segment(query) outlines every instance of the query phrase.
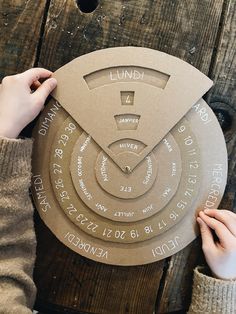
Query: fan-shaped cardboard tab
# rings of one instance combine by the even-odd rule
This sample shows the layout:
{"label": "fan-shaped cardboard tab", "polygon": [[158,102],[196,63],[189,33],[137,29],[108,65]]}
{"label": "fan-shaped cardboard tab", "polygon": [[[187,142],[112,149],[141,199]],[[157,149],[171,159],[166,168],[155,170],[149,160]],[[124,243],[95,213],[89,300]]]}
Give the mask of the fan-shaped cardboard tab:
{"label": "fan-shaped cardboard tab", "polygon": [[[53,92],[53,96],[75,120],[113,160],[122,170],[128,166],[132,171],[151,151],[190,109],[209,89],[212,85],[212,81],[197,69],[185,62],[177,58],[158,51],[145,48],[131,47],[120,47],[97,51],[75,59],[55,72],[54,76],[58,82],[58,88]],[[121,159],[110,150],[111,144],[124,138],[129,138],[143,143],[146,147],[141,153],[131,160]],[[139,117],[138,127],[118,129],[115,117],[135,115]]]}

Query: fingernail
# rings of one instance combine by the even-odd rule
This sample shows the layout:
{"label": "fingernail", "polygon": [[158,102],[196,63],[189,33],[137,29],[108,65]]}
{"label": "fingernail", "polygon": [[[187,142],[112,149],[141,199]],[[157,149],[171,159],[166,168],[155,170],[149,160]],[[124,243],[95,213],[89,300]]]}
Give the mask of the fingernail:
{"label": "fingernail", "polygon": [[51,83],[53,83],[56,87],[57,83],[57,80],[54,78],[50,78]]}
{"label": "fingernail", "polygon": [[205,214],[206,215],[204,211],[202,210],[199,212],[199,217],[202,218],[200,216],[203,216],[203,218]]}
{"label": "fingernail", "polygon": [[203,223],[202,222],[201,218],[200,217],[196,217],[198,218],[196,219],[199,224]]}
{"label": "fingernail", "polygon": [[205,213],[209,213],[210,210],[209,209],[205,209],[204,211]]}

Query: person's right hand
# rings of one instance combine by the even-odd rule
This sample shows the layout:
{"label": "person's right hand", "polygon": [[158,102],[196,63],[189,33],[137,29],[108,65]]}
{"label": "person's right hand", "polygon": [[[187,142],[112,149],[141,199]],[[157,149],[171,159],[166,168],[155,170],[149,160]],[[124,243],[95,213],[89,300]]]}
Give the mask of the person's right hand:
{"label": "person's right hand", "polygon": [[[236,279],[236,214],[230,211],[226,210],[207,209],[199,212],[199,216],[197,218],[200,228],[202,239],[202,248],[207,262],[213,274],[216,278],[229,280],[230,279]],[[212,230],[214,230],[219,240],[220,241],[214,241]]]}
{"label": "person's right hand", "polygon": [[[57,82],[55,78],[51,78],[52,72],[42,68],[32,68],[22,73],[15,75],[5,77],[0,85],[0,136],[11,138],[16,138],[24,127],[34,119],[39,114],[43,107],[46,99],[48,96],[56,86]],[[46,79],[41,85],[39,79]]]}

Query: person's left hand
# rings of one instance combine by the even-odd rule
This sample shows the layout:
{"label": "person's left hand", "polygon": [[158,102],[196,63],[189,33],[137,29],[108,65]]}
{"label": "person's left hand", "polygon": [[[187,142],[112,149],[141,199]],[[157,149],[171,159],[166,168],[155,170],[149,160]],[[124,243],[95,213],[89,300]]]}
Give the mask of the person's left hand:
{"label": "person's left hand", "polygon": [[[199,212],[199,216],[197,220],[199,224],[202,238],[202,248],[207,262],[213,274],[216,278],[225,279],[236,279],[236,214],[230,211],[226,210],[207,209]],[[218,241],[214,241],[212,230],[214,230],[218,238]]]}

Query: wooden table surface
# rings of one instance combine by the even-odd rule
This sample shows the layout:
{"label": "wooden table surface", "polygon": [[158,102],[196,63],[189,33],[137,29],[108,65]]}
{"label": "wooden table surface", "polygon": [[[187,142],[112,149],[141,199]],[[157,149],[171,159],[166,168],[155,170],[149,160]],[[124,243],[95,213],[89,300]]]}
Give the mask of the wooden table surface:
{"label": "wooden table surface", "polygon": [[[229,172],[227,188],[222,203],[222,207],[236,211],[236,200],[235,196],[236,176],[235,170],[236,138],[236,101],[235,76],[236,0],[120,0],[100,0],[96,9],[90,13],[81,12],[96,6],[96,0],[37,0],[1,0],[0,7],[0,78],[25,70],[33,66],[42,66],[51,70],[55,70],[80,55],[102,48],[127,45],[148,47],[169,53],[188,62],[213,79],[215,84],[205,98],[216,113],[223,129],[227,143],[229,158]],[[45,313],[93,313],[100,314],[133,313],[137,314],[168,313],[185,313],[190,303],[193,268],[199,263],[203,263],[200,240],[195,241],[179,253],[162,261],[143,266],[131,267],[117,267],[100,264],[79,256],[61,244],[36,215],[36,228],[38,241],[37,258],[34,276],[38,291],[35,308]]]}

